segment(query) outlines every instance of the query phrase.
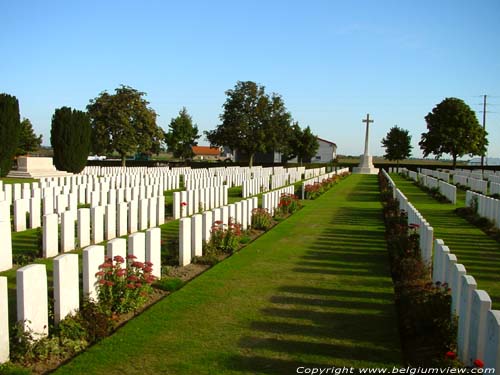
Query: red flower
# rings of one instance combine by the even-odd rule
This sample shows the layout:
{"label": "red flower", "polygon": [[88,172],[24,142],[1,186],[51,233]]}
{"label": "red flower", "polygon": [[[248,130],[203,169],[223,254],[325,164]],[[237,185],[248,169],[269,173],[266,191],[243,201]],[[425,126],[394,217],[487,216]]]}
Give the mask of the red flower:
{"label": "red flower", "polygon": [[138,277],[134,275],[132,275],[128,277],[127,280],[132,281],[137,281],[138,279]]}
{"label": "red flower", "polygon": [[136,259],[137,257],[131,254],[129,254],[128,256],[127,254],[127,259]]}
{"label": "red flower", "polygon": [[100,279],[99,282],[100,285],[102,285],[106,284],[106,280],[102,279]]}
{"label": "red flower", "polygon": [[476,359],[473,363],[475,367],[479,368],[483,368],[484,366],[484,362],[482,360],[478,359]]}
{"label": "red flower", "polygon": [[100,265],[99,268],[101,269],[112,268],[112,264],[108,263],[104,263]]}
{"label": "red flower", "polygon": [[142,284],[141,283],[137,283],[134,285],[138,288],[141,288],[142,286]]}
{"label": "red flower", "polygon": [[127,270],[125,269],[119,269],[116,274],[117,276],[121,277],[126,275],[127,274]]}
{"label": "red flower", "polygon": [[408,227],[410,229],[418,229],[420,226],[417,224],[409,224]]}
{"label": "red flower", "polygon": [[144,264],[148,267],[152,267],[153,265],[153,263],[148,261],[147,260]]}
{"label": "red flower", "polygon": [[108,286],[112,286],[116,284],[112,281],[106,281],[106,285]]}
{"label": "red flower", "polygon": [[143,270],[144,272],[149,273],[153,271],[152,267],[144,267]]}
{"label": "red flower", "polygon": [[187,202],[181,202],[181,206],[183,206],[183,207],[188,205]]}
{"label": "red flower", "polygon": [[456,353],[452,351],[448,351],[445,356],[450,359],[453,360],[457,357]]}
{"label": "red flower", "polygon": [[135,289],[135,285],[133,284],[126,284],[126,287],[129,289]]}
{"label": "red flower", "polygon": [[95,276],[97,277],[101,277],[105,275],[106,274],[102,271],[100,271],[96,273]]}
{"label": "red flower", "polygon": [[118,255],[114,257],[114,261],[118,263],[124,263],[124,258]]}
{"label": "red flower", "polygon": [[133,267],[142,268],[144,267],[144,263],[136,261],[135,261],[130,265]]}

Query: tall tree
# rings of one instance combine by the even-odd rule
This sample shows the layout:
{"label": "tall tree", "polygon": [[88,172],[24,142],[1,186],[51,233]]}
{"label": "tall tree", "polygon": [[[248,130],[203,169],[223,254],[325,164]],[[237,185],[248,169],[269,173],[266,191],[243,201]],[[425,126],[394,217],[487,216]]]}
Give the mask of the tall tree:
{"label": "tall tree", "polygon": [[297,157],[300,150],[302,139],[302,130],[299,125],[299,124],[296,120],[290,127],[288,131],[283,134],[286,143],[282,150],[282,156],[283,154],[282,160],[286,163],[287,161]]}
{"label": "tall tree", "polygon": [[73,173],[78,173],[82,171],[86,164],[91,146],[91,129],[89,115],[85,112],[67,107],[63,107],[56,109],[52,118],[51,137],[51,143],[54,153],[54,164],[58,170],[67,171]]}
{"label": "tall tree", "polygon": [[17,97],[6,94],[0,94],[0,138],[1,142],[0,153],[0,176],[6,176],[11,169],[14,156],[19,142],[20,130],[20,122],[19,105]]}
{"label": "tall tree", "polygon": [[297,156],[301,166],[303,162],[310,161],[312,157],[316,156],[316,153],[319,148],[319,143],[316,135],[313,134],[309,126],[308,126],[301,132],[299,145],[297,152]]}
{"label": "tall tree", "polygon": [[462,100],[457,98],[446,98],[434,108],[425,118],[427,125],[427,133],[422,133],[421,141],[419,143],[425,157],[432,153],[437,159],[446,153],[451,155],[453,159],[453,168],[455,168],[457,157],[461,157],[466,154],[475,155],[484,155],[486,151],[486,147],[488,143],[486,131],[480,125],[473,110]]}
{"label": "tall tree", "polygon": [[111,95],[104,91],[96,98],[91,100],[87,108],[91,119],[92,129],[92,141],[94,153],[112,152],[116,151],[121,157],[123,166],[125,166],[126,156],[138,153],[149,153],[158,152],[161,140],[164,136],[163,131],[156,124],[156,112],[148,106],[149,102],[144,99],[145,94],[127,86],[122,85],[115,90],[115,94]]}
{"label": "tall tree", "polygon": [[207,138],[212,145],[225,146],[249,156],[249,165],[252,166],[254,157],[257,152],[266,152],[277,151],[283,146],[285,137],[283,137],[284,132],[290,127],[290,115],[285,108],[282,98],[274,93],[270,98],[265,92],[265,88],[251,81],[239,81],[232,90],[226,91],[227,99],[223,106],[223,112],[220,117],[222,123],[213,131],[205,132]]}
{"label": "tall tree", "polygon": [[408,130],[401,129],[397,126],[395,126],[390,129],[385,138],[383,138],[381,142],[383,146],[386,150],[384,157],[389,160],[396,160],[398,166],[399,168],[399,161],[410,157],[412,148],[411,143],[411,137]]}
{"label": "tall tree", "polygon": [[184,106],[176,118],[172,118],[169,126],[169,130],[165,135],[165,141],[168,151],[173,153],[174,158],[184,158],[182,159],[191,158],[194,154],[191,147],[197,145],[197,140],[200,136],[198,133],[198,128],[196,124],[193,125],[192,117],[188,114],[187,110]]}
{"label": "tall tree", "polygon": [[16,156],[29,154],[29,152],[33,152],[39,149],[41,145],[42,141],[42,135],[37,136],[34,132],[31,121],[25,117],[20,123],[20,134],[18,146],[16,152]]}

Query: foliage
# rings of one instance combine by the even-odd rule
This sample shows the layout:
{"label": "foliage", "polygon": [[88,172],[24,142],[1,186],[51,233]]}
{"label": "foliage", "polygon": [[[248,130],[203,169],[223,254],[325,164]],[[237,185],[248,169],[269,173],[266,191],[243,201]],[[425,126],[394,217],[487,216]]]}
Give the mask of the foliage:
{"label": "foliage", "polygon": [[20,123],[20,133],[18,145],[16,152],[16,156],[29,154],[29,152],[33,152],[39,149],[41,145],[42,141],[42,135],[38,136],[35,134],[30,119],[24,118]]}
{"label": "foliage", "polygon": [[252,228],[259,230],[263,230],[265,231],[269,230],[272,226],[273,223],[271,214],[269,213],[267,209],[259,208],[254,208],[252,211],[251,224]]}
{"label": "foliage", "polygon": [[56,109],[52,118],[51,137],[50,141],[54,151],[54,164],[58,170],[67,171],[73,173],[80,173],[86,165],[91,145],[91,132],[89,116],[85,112],[67,107]]}
{"label": "foliage", "polygon": [[264,87],[250,81],[243,82],[239,81],[232,90],[226,91],[227,99],[223,106],[223,112],[220,116],[221,122],[214,131],[204,132],[211,145],[228,146],[233,150],[248,155],[250,167],[252,166],[255,153],[260,152],[271,152],[285,147],[285,139],[283,135],[288,133],[290,126],[291,116],[285,107],[282,99],[278,94],[266,95]]}
{"label": "foliage", "polygon": [[156,124],[156,112],[148,106],[149,102],[144,99],[145,94],[127,86],[122,85],[115,90],[115,94],[110,94],[103,92],[96,98],[91,100],[87,108],[91,119],[93,152],[97,154],[117,152],[122,157],[122,165],[125,165],[126,156],[138,153],[158,153],[160,149],[160,142],[163,137],[163,132]]}
{"label": "foliage", "polygon": [[350,173],[346,172],[339,175],[335,175],[329,178],[325,178],[320,182],[317,181],[312,184],[305,185],[305,199],[315,200],[315,199],[331,188],[343,178],[344,178]]}
{"label": "foliage", "polygon": [[154,287],[159,289],[161,290],[173,292],[181,288],[184,284],[184,283],[181,279],[177,278],[171,278],[167,277],[156,281],[153,285]]}
{"label": "foliage", "polygon": [[0,148],[0,177],[3,177],[7,175],[11,169],[14,156],[19,143],[20,131],[20,123],[19,104],[16,97],[6,94],[0,94],[0,137],[2,144]]}
{"label": "foliage", "polygon": [[236,251],[239,247],[239,239],[241,235],[241,225],[235,222],[230,217],[228,225],[224,224],[219,220],[214,222],[211,229],[211,235],[209,240],[206,245],[207,253],[224,253],[231,254]]}
{"label": "foliage", "polygon": [[446,98],[434,108],[425,118],[427,125],[427,133],[423,133],[419,144],[423,152],[424,157],[433,154],[438,158],[443,154],[451,154],[453,161],[453,169],[456,165],[456,159],[466,154],[473,155],[484,155],[488,144],[487,133],[480,125],[473,110],[461,99],[453,98]]}
{"label": "foliage", "polygon": [[98,299],[100,304],[109,311],[110,314],[121,314],[136,310],[140,307],[147,301],[147,296],[152,292],[151,285],[156,279],[151,273],[153,264],[149,262],[142,263],[134,260],[136,257],[132,255],[127,255],[127,265],[121,256],[116,256],[112,259],[107,257],[104,263],[99,266],[100,270],[95,274],[98,278]]}
{"label": "foliage", "polygon": [[196,146],[197,144],[196,140],[201,136],[198,133],[198,127],[193,124],[191,116],[188,113],[186,108],[184,106],[177,117],[172,119],[169,125],[169,130],[165,135],[165,141],[169,152],[172,152],[174,157],[186,159],[191,158],[194,154],[192,150],[192,146]]}
{"label": "foliage", "polygon": [[277,210],[279,214],[284,215],[292,214],[302,207],[299,201],[298,197],[293,194],[287,194],[285,193],[281,195],[280,200],[278,204],[278,210]]}
{"label": "foliage", "polygon": [[390,129],[385,138],[382,139],[382,145],[386,150],[384,156],[385,159],[391,160],[395,160],[399,163],[400,160],[406,159],[410,157],[412,148],[411,144],[411,137],[408,130],[401,129],[397,126],[395,126]]}

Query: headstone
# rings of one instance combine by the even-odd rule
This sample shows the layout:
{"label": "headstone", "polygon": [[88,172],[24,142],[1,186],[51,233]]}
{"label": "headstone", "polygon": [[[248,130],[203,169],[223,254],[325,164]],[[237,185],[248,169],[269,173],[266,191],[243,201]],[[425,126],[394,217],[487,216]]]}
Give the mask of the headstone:
{"label": "headstone", "polygon": [[42,246],[43,250],[43,258],[50,258],[58,255],[58,215],[54,213],[55,214],[43,215],[43,230],[42,228],[43,235],[43,242]]}
{"label": "headstone", "polygon": [[458,333],[457,337],[458,355],[462,362],[467,363],[471,363],[471,356],[469,350],[469,344],[470,340],[469,338],[471,314],[472,296],[477,286],[475,279],[469,275],[461,275],[460,309],[458,325]]}
{"label": "headstone", "polygon": [[156,227],[157,225],[157,199],[155,198],[149,198],[148,201],[149,222],[149,227]]}
{"label": "headstone", "polygon": [[138,226],[139,230],[144,230],[148,228],[148,203],[149,203],[147,199],[143,199],[139,201],[139,219]]}
{"label": "headstone", "polygon": [[484,366],[486,368],[495,368],[495,373],[499,373],[500,369],[500,310],[489,310],[487,316],[486,328],[487,336],[487,340],[485,345]]}
{"label": "headstone", "polygon": [[83,281],[83,292],[84,298],[88,298],[89,300],[98,301],[97,279],[98,281],[96,274],[99,270],[99,266],[104,263],[104,246],[98,245],[93,245],[88,247],[83,250],[83,271],[82,275]]}
{"label": "headstone", "polygon": [[[472,295],[471,315],[470,324],[470,341],[469,345],[470,349],[471,360],[484,358],[485,344],[487,335],[486,328],[486,320],[488,311],[491,309],[491,300],[488,294],[483,290],[475,290]],[[472,363],[464,363],[470,365]]]}
{"label": "headstone", "polygon": [[196,214],[191,217],[192,221],[191,222],[192,231],[191,246],[191,255],[193,259],[196,256],[202,256],[202,221],[203,219],[201,214]]}
{"label": "headstone", "polygon": [[57,324],[67,316],[72,314],[78,310],[79,306],[79,269],[78,254],[65,254],[59,256],[54,259],[54,269],[53,273],[54,283],[54,315],[55,323]]}
{"label": "headstone", "polygon": [[161,228],[152,228],[147,230],[146,231],[146,260],[153,264],[152,269],[153,267],[152,275],[159,279],[161,278]]}
{"label": "headstone", "polygon": [[117,216],[116,213],[116,207],[114,203],[110,204],[105,207],[105,238],[106,240],[110,240],[116,237],[116,220]]}
{"label": "headstone", "polygon": [[162,225],[165,223],[165,198],[162,194],[161,196],[157,197],[157,225],[161,226]]}
{"label": "headstone", "polygon": [[129,235],[127,242],[128,248],[128,255],[132,255],[136,257],[135,260],[139,262],[145,262],[146,258],[145,257],[145,232],[138,232],[133,234]]}
{"label": "headstone", "polygon": [[92,236],[92,244],[98,244],[104,241],[104,237],[103,233],[104,229],[104,206],[91,207],[91,214]]}
{"label": "headstone", "polygon": [[24,199],[18,199],[14,201],[14,231],[18,232],[26,230],[26,220],[27,222],[26,214],[28,211],[28,200]]}
{"label": "headstone", "polygon": [[8,215],[1,214],[4,211],[9,210],[10,205],[5,201],[0,202],[0,237],[2,244],[0,247],[0,272],[8,270],[12,268],[12,242],[11,233],[10,216],[10,211]]}
{"label": "headstone", "polygon": [[128,217],[127,213],[128,209],[128,205],[126,202],[122,202],[118,204],[117,215],[117,236],[123,236],[127,234],[128,224]]}
{"label": "headstone", "polygon": [[9,329],[8,306],[8,292],[7,277],[0,276],[0,364],[4,363],[9,361],[9,355],[10,351],[9,344]]}
{"label": "headstone", "polygon": [[34,197],[29,200],[30,208],[30,228],[37,228],[41,227],[41,199],[38,197]]}
{"label": "headstone", "polygon": [[75,218],[74,212],[70,211],[64,211],[61,216],[61,252],[67,252],[75,249]]}
{"label": "headstone", "polygon": [[452,299],[452,313],[455,315],[459,315],[460,311],[461,284],[461,277],[466,274],[466,270],[463,264],[454,264],[454,266],[452,269],[452,273],[451,277],[450,284]]}
{"label": "headstone", "polygon": [[213,223],[213,216],[212,211],[205,211],[202,215],[203,218],[202,241],[207,242],[210,240],[210,236],[211,230]]}
{"label": "headstone", "polygon": [[48,335],[48,301],[47,278],[46,269],[45,265],[39,264],[31,264],[18,269],[16,273],[17,314],[17,321],[22,323],[26,332],[32,332],[33,338],[36,340]]}
{"label": "headstone", "polygon": [[[123,238],[116,238],[107,242],[106,247],[106,254],[109,258],[113,260],[116,256],[120,256],[121,257],[126,261],[127,257],[127,240]],[[125,262],[122,264],[122,268],[125,268],[126,263]]]}
{"label": "headstone", "polygon": [[137,232],[138,214],[138,202],[137,200],[133,200],[128,203],[128,233],[132,233]]}
{"label": "headstone", "polygon": [[89,245],[90,245],[90,209],[86,208],[78,209],[77,218],[77,230],[78,244],[81,249]]}
{"label": "headstone", "polygon": [[191,218],[181,218],[179,224],[179,262],[180,266],[184,266],[191,263]]}

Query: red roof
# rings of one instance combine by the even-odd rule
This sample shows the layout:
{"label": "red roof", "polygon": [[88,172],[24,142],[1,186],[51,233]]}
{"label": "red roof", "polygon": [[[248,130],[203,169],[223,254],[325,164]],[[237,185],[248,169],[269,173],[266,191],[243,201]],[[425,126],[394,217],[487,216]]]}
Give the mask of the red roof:
{"label": "red roof", "polygon": [[219,156],[220,154],[220,149],[218,148],[214,148],[206,146],[192,146],[193,153],[196,155],[208,155]]}

